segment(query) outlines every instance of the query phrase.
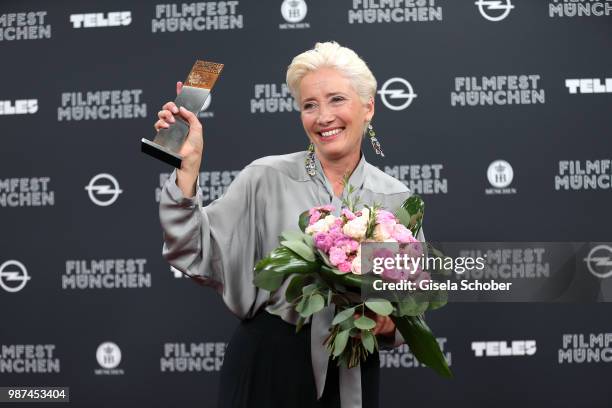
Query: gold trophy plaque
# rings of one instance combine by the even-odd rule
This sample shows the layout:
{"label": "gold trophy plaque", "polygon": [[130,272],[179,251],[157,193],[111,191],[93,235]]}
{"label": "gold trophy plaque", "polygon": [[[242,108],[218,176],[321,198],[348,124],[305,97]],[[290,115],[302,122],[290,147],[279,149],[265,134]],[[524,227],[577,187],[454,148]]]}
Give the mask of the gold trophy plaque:
{"label": "gold trophy plaque", "polygon": [[[181,92],[174,101],[178,108],[183,107],[189,111],[197,115],[202,108],[221,72],[224,65],[219,63],[197,60],[193,66],[184,84]],[[174,115],[176,121],[171,124],[169,128],[159,130],[152,142],[145,138],[141,138],[141,151],[151,156],[167,163],[177,168],[181,168],[182,157],[179,153],[189,131],[189,126],[187,122],[178,115]]]}

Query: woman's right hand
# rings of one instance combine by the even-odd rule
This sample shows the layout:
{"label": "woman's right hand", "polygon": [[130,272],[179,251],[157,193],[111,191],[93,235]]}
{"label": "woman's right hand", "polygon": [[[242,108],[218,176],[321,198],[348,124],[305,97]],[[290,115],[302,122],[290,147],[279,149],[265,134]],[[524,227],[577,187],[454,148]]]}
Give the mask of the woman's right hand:
{"label": "woman's right hand", "polygon": [[[176,121],[173,115],[177,114],[189,123],[189,132],[185,141],[179,152],[183,158],[181,168],[177,170],[177,184],[185,197],[194,197],[196,190],[196,183],[200,168],[204,146],[202,125],[196,115],[183,108],[178,109],[174,102],[167,102],[158,113],[159,120],[154,125],[156,130],[167,128]],[[183,86],[182,82],[177,82],[176,87],[177,96],[181,91]]]}

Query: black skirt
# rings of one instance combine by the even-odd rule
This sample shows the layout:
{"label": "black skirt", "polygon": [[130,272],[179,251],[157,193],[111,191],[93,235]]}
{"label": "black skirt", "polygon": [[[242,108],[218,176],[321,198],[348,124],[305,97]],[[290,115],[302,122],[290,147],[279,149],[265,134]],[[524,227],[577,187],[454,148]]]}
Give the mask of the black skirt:
{"label": "black skirt", "polygon": [[[333,360],[329,361],[328,370],[324,392],[320,400],[316,399],[316,389],[311,361],[310,342],[310,326],[306,325],[299,333],[295,334],[295,326],[285,322],[278,317],[261,310],[254,318],[241,322],[233,336],[226,351],[221,372],[219,399],[219,408],[267,407],[272,408],[340,408],[340,400],[337,363]],[[361,366],[361,377],[363,408],[377,408],[379,396],[379,355],[375,351]]]}

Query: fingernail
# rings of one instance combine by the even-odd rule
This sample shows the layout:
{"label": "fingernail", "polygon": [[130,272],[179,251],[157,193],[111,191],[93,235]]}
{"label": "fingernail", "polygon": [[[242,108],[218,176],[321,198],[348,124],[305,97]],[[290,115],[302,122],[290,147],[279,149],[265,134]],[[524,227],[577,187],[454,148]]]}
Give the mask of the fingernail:
{"label": "fingernail", "polygon": [[174,112],[172,113],[177,113],[180,111],[176,108],[178,107],[173,107],[172,111]]}

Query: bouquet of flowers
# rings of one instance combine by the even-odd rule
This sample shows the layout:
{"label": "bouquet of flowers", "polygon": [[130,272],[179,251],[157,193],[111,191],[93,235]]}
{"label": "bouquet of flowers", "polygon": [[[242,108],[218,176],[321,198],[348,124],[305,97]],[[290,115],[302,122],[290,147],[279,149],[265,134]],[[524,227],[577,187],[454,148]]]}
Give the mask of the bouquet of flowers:
{"label": "bouquet of flowers", "polygon": [[441,307],[446,303],[445,293],[438,293],[434,296],[413,292],[402,295],[393,294],[390,299],[363,296],[363,289],[378,279],[395,282],[406,280],[415,282],[430,278],[429,273],[419,268],[406,269],[386,268],[376,275],[362,268],[362,259],[371,259],[388,250],[380,248],[362,258],[362,250],[372,243],[393,243],[399,247],[399,252],[417,256],[426,248],[435,256],[443,256],[440,252],[415,238],[421,229],[424,211],[424,201],[417,195],[411,196],[393,213],[376,204],[359,206],[360,198],[353,198],[354,188],[345,184],[347,192],[338,216],[333,215],[335,208],[329,205],[312,208],[300,215],[298,224],[301,231],[286,231],[281,234],[280,245],[255,265],[255,286],[271,291],[276,290],[288,279],[286,298],[300,315],[297,324],[298,332],[307,319],[329,305],[335,305],[335,314],[325,346],[338,364],[350,368],[355,367],[378,347],[378,342],[372,331],[377,323],[366,315],[372,313],[390,317],[417,359],[443,376],[453,376],[435,338],[423,318],[423,312]]}

